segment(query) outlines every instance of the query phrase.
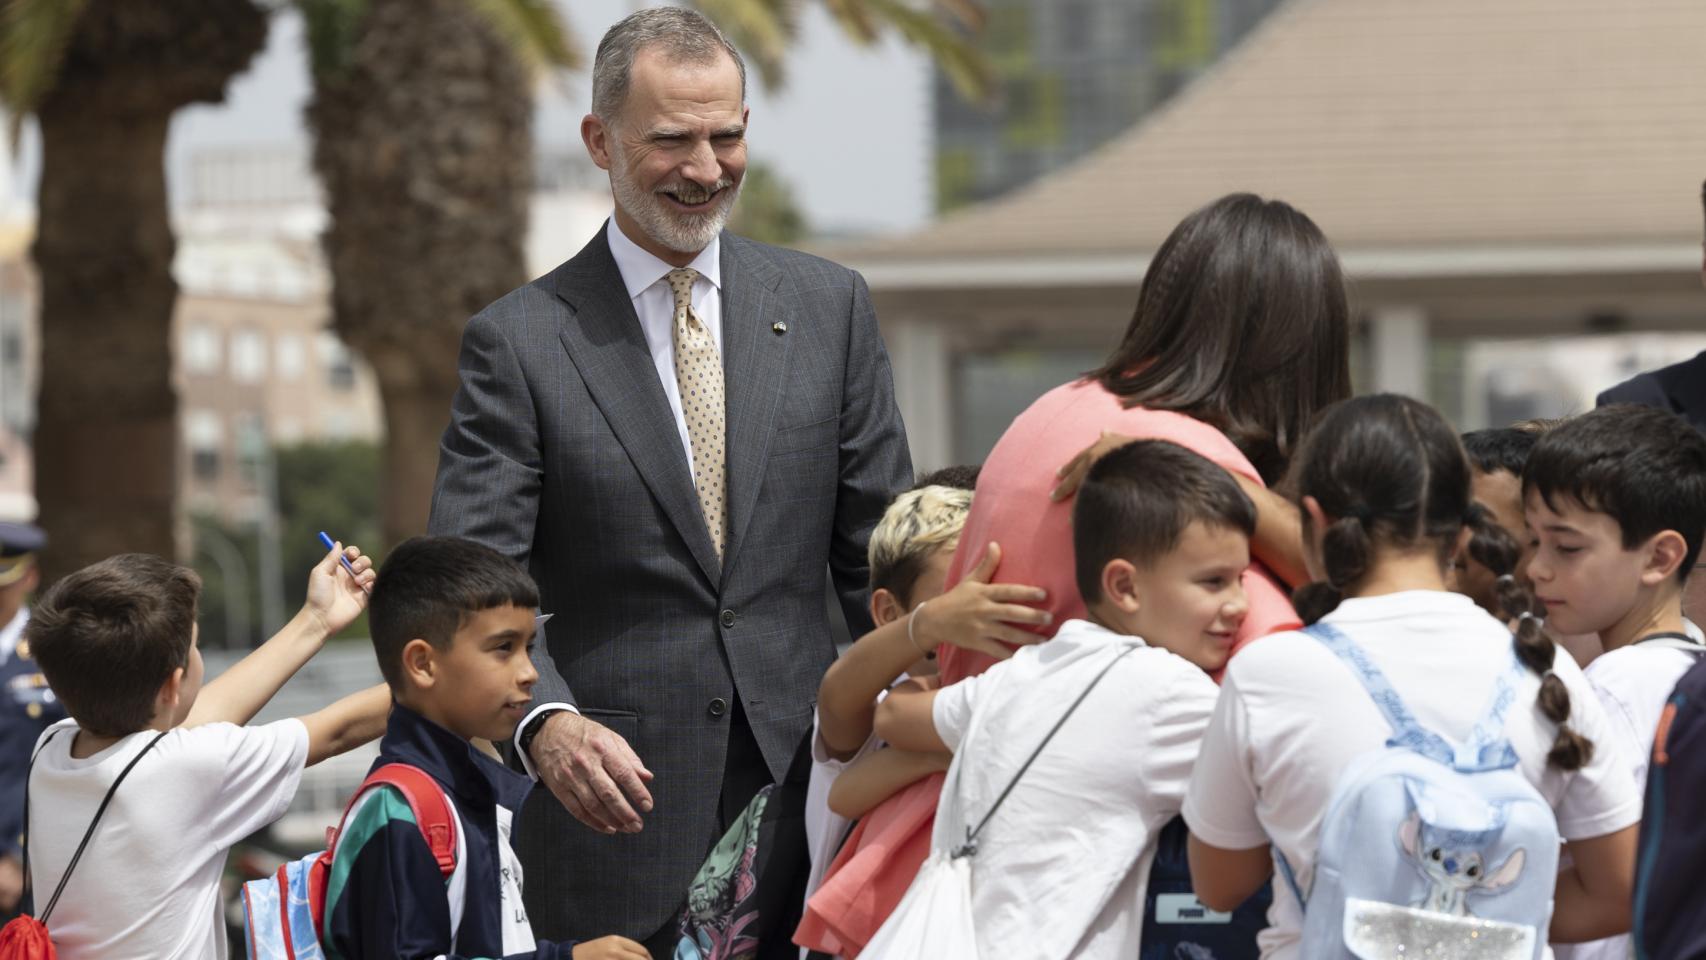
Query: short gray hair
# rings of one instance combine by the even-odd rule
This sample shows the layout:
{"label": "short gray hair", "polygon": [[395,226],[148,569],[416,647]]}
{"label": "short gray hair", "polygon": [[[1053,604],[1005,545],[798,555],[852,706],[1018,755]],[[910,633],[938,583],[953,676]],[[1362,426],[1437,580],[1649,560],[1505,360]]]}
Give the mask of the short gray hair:
{"label": "short gray hair", "polygon": [[712,63],[720,53],[726,53],[734,62],[739,72],[743,104],[746,91],[746,68],[740,54],[713,23],[700,12],[678,7],[654,7],[631,14],[610,28],[601,40],[595,56],[592,84],[592,112],[608,124],[620,113],[629,90],[633,60],[642,49],[657,46],[672,61],[699,64]]}

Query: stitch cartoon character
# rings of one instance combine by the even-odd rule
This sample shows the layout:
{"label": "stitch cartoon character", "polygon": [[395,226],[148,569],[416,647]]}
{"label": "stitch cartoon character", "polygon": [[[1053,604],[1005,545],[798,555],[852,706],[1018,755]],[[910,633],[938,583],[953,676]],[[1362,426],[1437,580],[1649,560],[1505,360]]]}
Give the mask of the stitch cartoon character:
{"label": "stitch cartoon character", "polygon": [[1431,886],[1428,896],[1414,905],[1420,909],[1462,917],[1471,916],[1466,900],[1468,892],[1496,893],[1510,886],[1520,878],[1525,860],[1525,851],[1520,847],[1495,868],[1486,865],[1482,852],[1472,848],[1448,846],[1422,821],[1418,813],[1412,812],[1399,828],[1399,845],[1416,864]]}

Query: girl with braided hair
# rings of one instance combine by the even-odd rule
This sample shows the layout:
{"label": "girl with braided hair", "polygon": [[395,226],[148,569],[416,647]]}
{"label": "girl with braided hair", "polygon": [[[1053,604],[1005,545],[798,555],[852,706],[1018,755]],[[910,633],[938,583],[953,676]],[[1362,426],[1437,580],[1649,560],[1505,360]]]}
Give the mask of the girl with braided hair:
{"label": "girl with braided hair", "polygon": [[[1524,666],[1503,731],[1518,756],[1518,768],[1552,808],[1573,863],[1559,874],[1550,931],[1553,942],[1579,942],[1627,929],[1640,801],[1626,762],[1603,743],[1609,724],[1581,671],[1545,634],[1529,593],[1513,575],[1521,550],[1471,497],[1470,467],[1455,432],[1434,409],[1407,397],[1381,395],[1356,398],[1330,408],[1305,440],[1292,466],[1291,487],[1303,514],[1304,556],[1312,581],[1293,595],[1305,623],[1330,622],[1377,666],[1422,725],[1459,744],[1467,738],[1515,653]],[[1328,805],[1341,776],[1354,760],[1385,747],[1391,728],[1358,679],[1328,647],[1301,631],[1268,637],[1232,660],[1183,806],[1198,897],[1211,908],[1228,909],[1265,881],[1272,871],[1270,843],[1293,869],[1300,887],[1308,891]],[[1290,884],[1274,883],[1275,901],[1262,942],[1264,957],[1295,958],[1304,915]],[[1464,550],[1495,574],[1502,619],[1446,588],[1452,557]]]}

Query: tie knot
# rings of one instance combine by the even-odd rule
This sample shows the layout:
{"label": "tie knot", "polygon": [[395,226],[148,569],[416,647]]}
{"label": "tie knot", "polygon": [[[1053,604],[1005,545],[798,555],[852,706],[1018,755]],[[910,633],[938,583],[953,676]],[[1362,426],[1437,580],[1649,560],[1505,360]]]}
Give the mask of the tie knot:
{"label": "tie knot", "polygon": [[674,304],[676,312],[681,313],[691,306],[691,294],[694,283],[700,275],[697,271],[691,268],[680,268],[671,271],[666,278],[674,296]]}

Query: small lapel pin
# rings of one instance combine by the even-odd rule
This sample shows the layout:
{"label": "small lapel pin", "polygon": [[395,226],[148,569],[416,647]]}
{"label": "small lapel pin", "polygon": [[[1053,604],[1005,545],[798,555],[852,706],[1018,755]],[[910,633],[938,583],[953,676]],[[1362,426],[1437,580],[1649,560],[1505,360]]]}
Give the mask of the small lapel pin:
{"label": "small lapel pin", "polygon": [[784,335],[788,329],[786,322],[782,321],[777,321],[772,325],[772,329],[775,334],[779,336]]}

